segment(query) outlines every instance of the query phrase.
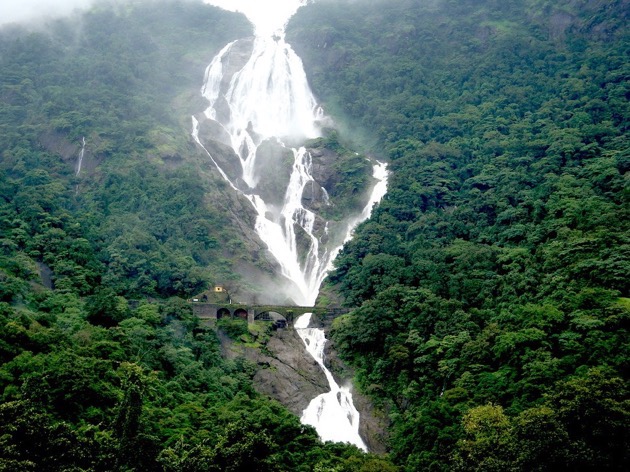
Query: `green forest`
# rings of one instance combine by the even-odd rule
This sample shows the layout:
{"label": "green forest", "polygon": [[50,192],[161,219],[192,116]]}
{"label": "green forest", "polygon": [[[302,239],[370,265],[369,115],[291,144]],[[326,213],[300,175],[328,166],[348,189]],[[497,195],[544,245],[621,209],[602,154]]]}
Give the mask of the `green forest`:
{"label": "green forest", "polygon": [[[100,3],[85,12],[38,27],[11,25],[0,27],[0,471],[339,471],[626,471],[629,467],[628,325],[630,314],[629,72],[628,0],[317,0],[300,9],[289,24],[287,38],[302,59],[314,93],[340,128],[327,142],[386,160],[390,171],[388,194],[341,252],[323,290],[353,310],[332,323],[333,346],[354,371],[355,387],[370,398],[388,421],[387,455],[366,454],[353,446],[323,442],[282,405],[257,393],[251,383],[257,364],[222,356],[219,338],[251,336],[238,321],[218,329],[200,323],[185,299],[218,281],[238,283],[237,267],[272,270],[243,234],[232,214],[251,219],[190,139],[190,115],[199,112],[198,94],[205,66],[225,43],[252,33],[244,17],[189,0],[158,0],[151,2]],[[74,164],[86,139],[86,170],[77,174]]]}
{"label": "green forest", "polygon": [[[322,444],[313,428],[305,426],[283,406],[255,392],[251,380],[257,365],[240,359],[228,361],[222,357],[216,328],[202,325],[184,299],[217,281],[237,280],[235,264],[265,264],[250,253],[230,215],[237,204],[227,196],[224,181],[210,174],[190,138],[190,115],[203,109],[196,101],[206,65],[226,42],[251,34],[251,26],[243,17],[195,2],[167,1],[97,6],[86,12],[34,29],[10,25],[0,29],[0,472],[50,471],[228,471],[395,470],[387,460],[341,444]],[[76,176],[75,164],[84,137],[86,142],[86,169]],[[222,327],[237,338],[248,329],[237,324]]]}
{"label": "green forest", "polygon": [[630,310],[630,227],[628,173],[630,168],[628,3],[623,1],[375,1],[310,4],[291,24],[290,37],[324,106],[345,118],[349,132],[373,151],[389,158],[391,175],[388,193],[370,220],[360,226],[337,260],[328,282],[355,311],[335,322],[332,335],[336,347],[355,368],[357,385],[378,402],[391,420],[390,448],[393,461],[406,471],[560,471],[626,470],[629,464],[628,325]]}

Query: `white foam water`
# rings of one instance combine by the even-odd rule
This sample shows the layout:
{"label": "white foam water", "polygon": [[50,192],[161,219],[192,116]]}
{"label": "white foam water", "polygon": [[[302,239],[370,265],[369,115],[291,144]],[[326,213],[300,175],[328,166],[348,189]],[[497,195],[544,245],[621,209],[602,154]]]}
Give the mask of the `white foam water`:
{"label": "white foam water", "polygon": [[309,327],[312,314],[308,313],[299,317],[294,323],[294,327],[305,344],[307,350],[323,370],[329,383],[330,391],[322,394],[311,401],[309,405],[303,412],[301,422],[315,427],[321,439],[325,441],[348,442],[353,444],[367,452],[367,448],[359,433],[359,427],[360,415],[353,403],[350,388],[339,386],[324,363],[324,348],[327,341],[323,329]]}
{"label": "white foam water", "polygon": [[[316,215],[301,203],[305,187],[313,184],[312,157],[304,147],[291,148],[293,163],[281,208],[273,208],[257,189],[260,180],[256,164],[258,146],[266,140],[274,140],[281,147],[283,141],[299,142],[319,136],[319,125],[325,118],[310,89],[301,61],[284,38],[284,28],[289,19],[306,0],[205,0],[210,4],[245,13],[255,26],[256,38],[235,41],[226,45],[213,59],[207,68],[201,94],[209,101],[204,117],[219,124],[240,162],[243,174],[238,177],[247,185],[246,189],[222,168],[199,137],[199,119],[192,117],[192,136],[233,189],[251,202],[257,213],[255,230],[279,264],[283,275],[295,285],[294,302],[304,306],[311,306],[315,303],[321,283],[332,266],[332,261],[359,222],[368,218],[374,204],[382,199],[387,187],[387,169],[384,163],[374,163],[373,176],[377,182],[363,211],[345,222],[345,238],[321,240],[322,232],[315,229]],[[359,434],[359,414],[352,402],[352,396],[348,388],[339,386],[324,364],[323,351],[326,340],[323,330],[309,328],[310,314],[298,318],[294,326],[309,352],[323,369],[330,385],[331,391],[314,399],[302,415],[302,423],[313,425],[322,439],[352,443],[366,451],[366,446]],[[243,58],[243,51],[251,51],[249,58]],[[328,221],[324,227],[324,234],[328,237]],[[328,197],[324,189],[324,200]]]}

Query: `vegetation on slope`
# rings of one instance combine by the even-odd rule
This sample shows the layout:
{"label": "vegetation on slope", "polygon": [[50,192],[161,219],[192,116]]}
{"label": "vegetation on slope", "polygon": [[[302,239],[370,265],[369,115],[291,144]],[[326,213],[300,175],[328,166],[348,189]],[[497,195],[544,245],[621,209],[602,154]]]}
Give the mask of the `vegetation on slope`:
{"label": "vegetation on slope", "polygon": [[[101,5],[79,17],[54,23],[36,32],[14,28],[0,30],[0,471],[204,471],[395,470],[385,461],[345,445],[321,444],[314,429],[303,425],[282,406],[256,394],[250,381],[256,367],[243,361],[223,360],[215,329],[201,325],[183,300],[169,296],[192,294],[217,277],[229,278],[234,263],[253,260],[228,214],[234,204],[222,194],[223,184],[205,173],[189,137],[190,90],[196,91],[205,65],[221,45],[250,31],[246,20],[196,2],[163,1],[114,9]],[[74,168],[83,136],[87,141],[84,168],[77,177]]]}
{"label": "vegetation on slope", "polygon": [[372,134],[374,148],[388,156],[392,173],[388,194],[369,222],[358,227],[354,239],[346,245],[329,280],[356,310],[334,325],[333,341],[356,367],[358,384],[388,409],[392,424],[391,448],[395,461],[407,470],[625,470],[628,466],[628,336],[630,255],[628,190],[628,50],[627,2],[465,1],[376,0],[369,2],[317,2],[301,10],[291,23],[289,35],[323,104],[354,123],[359,135]]}
{"label": "vegetation on slope", "polygon": [[[141,471],[259,471],[338,470],[395,470],[383,459],[364,454],[354,447],[320,442],[314,429],[300,424],[299,419],[279,404],[261,397],[251,388],[251,377],[257,367],[241,360],[227,362],[222,358],[214,329],[202,326],[184,302],[176,300],[159,304],[145,302],[131,307],[124,298],[95,296],[83,301],[74,290],[41,290],[14,304],[0,302],[0,392],[0,471],[134,470]],[[116,314],[119,320],[113,327],[96,324],[101,313]]]}
{"label": "vegetation on slope", "polygon": [[[195,293],[210,281],[232,276],[232,264],[238,259],[252,260],[247,251],[239,251],[241,236],[229,216],[230,201],[220,197],[224,184],[203,172],[209,164],[203,161],[189,138],[189,116],[203,106],[192,102],[191,92],[197,91],[206,64],[221,45],[249,31],[249,25],[242,17],[192,2],[169,2],[116,10],[102,5],[77,18],[55,22],[44,31],[34,32],[6,29],[0,32],[0,79],[2,106],[0,113],[0,138],[3,203],[20,217],[5,219],[2,228],[11,240],[10,231],[21,229],[27,233],[15,248],[25,254],[33,252],[37,237],[56,240],[83,238],[104,265],[103,280],[119,294],[172,296]],[[76,277],[85,268],[81,263],[59,269],[45,253],[52,245],[41,245],[35,259],[51,264],[55,285],[65,276]],[[83,170],[75,177],[75,166],[84,138],[86,143]],[[65,213],[75,214],[80,228],[66,229],[63,220]],[[52,215],[61,221],[50,221]]]}
{"label": "vegetation on slope", "polygon": [[[406,470],[625,470],[628,465],[627,321],[628,317],[628,50],[626,1],[373,1],[329,3],[323,0],[303,9],[293,23],[293,40],[327,109],[352,120],[391,161],[390,194],[344,250],[331,281],[357,311],[335,323],[335,341],[357,368],[358,382],[391,413],[393,457]],[[185,295],[208,283],[208,273],[229,276],[232,254],[250,257],[226,215],[232,203],[200,196],[221,194],[221,183],[202,175],[180,114],[203,66],[220,45],[248,30],[244,20],[192,2],[165,2],[161,8],[95,8],[78,23],[58,22],[45,32],[0,30],[0,470],[390,470],[391,464],[345,446],[318,443],[315,432],[251,390],[252,365],[222,360],[214,331],[201,326],[181,301],[130,303],[131,297]],[[93,166],[75,178],[73,167],[83,136]]]}

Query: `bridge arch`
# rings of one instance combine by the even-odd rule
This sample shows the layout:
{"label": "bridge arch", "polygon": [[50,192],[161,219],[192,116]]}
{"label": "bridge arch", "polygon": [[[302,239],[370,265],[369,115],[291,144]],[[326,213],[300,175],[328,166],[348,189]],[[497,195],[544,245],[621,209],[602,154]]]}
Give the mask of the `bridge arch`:
{"label": "bridge arch", "polygon": [[254,319],[256,321],[271,321],[270,312],[268,311],[262,311],[264,312],[257,313],[255,314]]}
{"label": "bridge arch", "polygon": [[295,319],[304,313],[310,312],[325,316],[331,316],[335,317],[349,312],[350,310],[346,308],[290,306],[272,305],[224,304],[216,304],[197,301],[191,298],[192,312],[202,319],[211,319],[232,318],[243,319],[249,322],[256,320],[275,321],[269,313],[274,313],[282,318],[274,318],[278,320],[284,319],[288,326],[292,325]]}
{"label": "bridge arch", "polygon": [[275,311],[268,310],[270,311],[263,311],[255,315],[254,320],[257,321],[267,321],[272,322],[275,328],[284,328],[288,326],[287,318],[283,315]]}
{"label": "bridge arch", "polygon": [[230,310],[224,307],[222,307],[217,309],[216,318],[219,319],[226,317],[226,318],[231,317],[231,315]]}

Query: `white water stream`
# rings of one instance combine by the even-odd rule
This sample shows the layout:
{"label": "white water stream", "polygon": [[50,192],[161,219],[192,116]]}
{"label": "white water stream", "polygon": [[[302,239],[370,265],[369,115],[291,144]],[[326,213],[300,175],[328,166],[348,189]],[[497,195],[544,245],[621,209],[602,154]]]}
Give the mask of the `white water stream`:
{"label": "white water stream", "polygon": [[83,137],[82,140],[82,147],[79,154],[76,166],[76,169],[75,176],[79,176],[82,167],[82,163],[85,151],[85,147],[86,143],[85,137]]}
{"label": "white water stream", "polygon": [[[233,190],[249,200],[257,214],[255,230],[279,264],[283,275],[295,285],[293,299],[298,305],[309,306],[314,305],[321,284],[335,257],[358,223],[369,217],[373,205],[384,196],[387,186],[387,166],[379,162],[373,163],[373,173],[376,183],[362,213],[343,223],[345,237],[329,237],[328,222],[315,228],[319,217],[303,205],[302,198],[306,185],[316,185],[312,175],[312,156],[304,147],[292,148],[293,164],[281,207],[265,199],[259,184],[258,148],[267,141],[285,149],[283,141],[295,143],[319,136],[319,124],[326,119],[310,90],[301,61],[284,39],[284,28],[289,19],[306,0],[204,0],[210,4],[245,13],[255,27],[256,38],[233,41],[220,51],[207,68],[202,93],[209,103],[204,117],[193,117],[192,135]],[[314,399],[302,415],[302,423],[313,425],[322,439],[352,443],[365,450],[366,446],[359,435],[359,414],[353,404],[349,389],[338,385],[324,364],[323,351],[326,340],[323,330],[308,328],[310,317],[307,313],[295,321],[295,327],[310,353],[323,369],[332,390]],[[232,147],[242,171],[236,178],[233,171],[218,162],[200,136],[200,120],[212,122],[218,139]]]}
{"label": "white water stream", "polygon": [[311,314],[307,313],[299,317],[295,322],[294,327],[305,344],[307,351],[317,362],[323,370],[329,383],[331,390],[316,397],[303,412],[301,422],[315,427],[321,439],[325,441],[348,442],[357,446],[367,452],[367,447],[359,434],[359,427],[360,415],[354,405],[350,388],[346,386],[340,387],[336,382],[331,373],[324,363],[324,350],[327,340],[322,329],[308,327],[311,319]]}

